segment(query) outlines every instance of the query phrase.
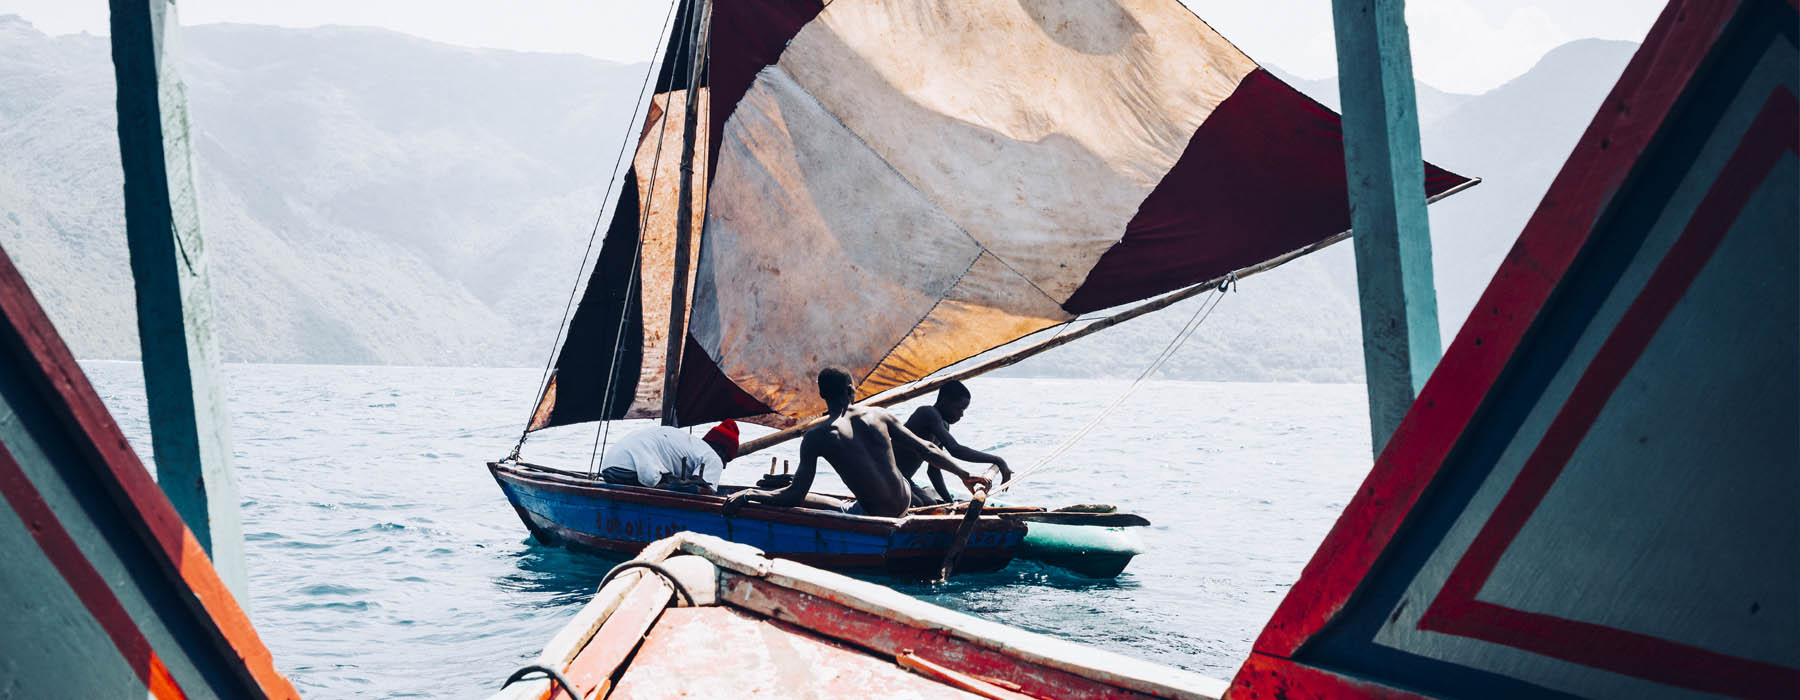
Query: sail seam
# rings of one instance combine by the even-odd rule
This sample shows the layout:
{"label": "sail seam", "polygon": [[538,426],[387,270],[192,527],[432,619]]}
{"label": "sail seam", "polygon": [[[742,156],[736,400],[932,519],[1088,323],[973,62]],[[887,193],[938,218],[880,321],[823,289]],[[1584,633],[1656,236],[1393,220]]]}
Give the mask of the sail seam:
{"label": "sail seam", "polygon": [[931,316],[949,295],[963,280],[979,261],[982,256],[990,253],[983,247],[980,253],[973,257],[968,264],[946,291],[944,295],[939,296],[930,309],[917,320],[870,368],[868,372],[856,382],[859,387],[878,369],[883,365],[902,344],[915,333],[925,320]]}
{"label": "sail seam", "polygon": [[801,93],[835,122],[911,190],[927,203],[957,230],[965,236],[983,252],[988,254],[1049,301],[1059,307],[1062,303],[992,250],[969,232],[938,203],[902,172],[879,151],[873,148],[860,134],[850,127],[832,110],[825,107],[812,92],[778,64],[772,64],[768,68],[782,71]]}

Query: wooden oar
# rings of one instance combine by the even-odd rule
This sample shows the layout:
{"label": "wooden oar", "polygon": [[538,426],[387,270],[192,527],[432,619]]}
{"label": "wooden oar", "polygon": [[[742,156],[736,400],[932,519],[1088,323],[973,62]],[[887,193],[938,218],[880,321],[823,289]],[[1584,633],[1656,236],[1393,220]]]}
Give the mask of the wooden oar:
{"label": "wooden oar", "polygon": [[[989,491],[989,485],[978,485],[971,488],[971,501],[947,551],[938,580],[947,580],[978,522]],[[990,469],[986,475],[990,485],[998,474],[996,469]]]}
{"label": "wooden oar", "polygon": [[1109,527],[1143,527],[1152,524],[1145,518],[1138,515],[1126,513],[1043,512],[1027,512],[1025,513],[998,513],[1001,517],[1028,522],[1039,522],[1049,524]]}

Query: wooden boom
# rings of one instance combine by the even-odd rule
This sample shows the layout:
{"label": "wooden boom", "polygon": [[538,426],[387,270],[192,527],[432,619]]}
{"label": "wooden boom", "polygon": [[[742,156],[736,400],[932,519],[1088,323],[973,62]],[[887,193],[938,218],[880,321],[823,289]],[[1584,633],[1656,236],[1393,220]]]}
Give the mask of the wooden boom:
{"label": "wooden boom", "polygon": [[[1353,232],[1347,230],[1318,242],[1257,264],[1175,291],[1113,315],[1096,320],[1078,329],[944,376],[915,383],[911,386],[865,401],[864,405],[886,407],[930,393],[948,382],[970,378],[1012,365],[1028,358],[1122,323],[1162,309],[1210,290],[1229,279],[1239,279],[1269,270],[1349,238]],[[741,456],[786,442],[799,436],[823,419],[815,417],[797,425],[743,443],[737,453]],[[1434,202],[1467,189],[1481,182],[1478,177],[1428,199]]]}

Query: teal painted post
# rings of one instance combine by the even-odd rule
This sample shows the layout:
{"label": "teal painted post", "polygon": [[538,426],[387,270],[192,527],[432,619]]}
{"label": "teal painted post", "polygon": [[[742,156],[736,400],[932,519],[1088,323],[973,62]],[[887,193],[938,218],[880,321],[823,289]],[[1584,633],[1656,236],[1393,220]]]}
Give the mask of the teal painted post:
{"label": "teal painted post", "polygon": [[136,292],[139,337],[158,483],[209,555],[221,578],[241,601],[246,592],[242,534],[225,411],[220,384],[205,255],[193,179],[185,89],[175,69],[178,26],[175,4],[166,0],[111,0],[111,37],[117,89],[118,130],[123,171],[128,245]]}
{"label": "teal painted post", "polygon": [[1403,0],[1333,0],[1348,189],[1357,272],[1373,449],[1378,456],[1441,355],[1415,95]]}

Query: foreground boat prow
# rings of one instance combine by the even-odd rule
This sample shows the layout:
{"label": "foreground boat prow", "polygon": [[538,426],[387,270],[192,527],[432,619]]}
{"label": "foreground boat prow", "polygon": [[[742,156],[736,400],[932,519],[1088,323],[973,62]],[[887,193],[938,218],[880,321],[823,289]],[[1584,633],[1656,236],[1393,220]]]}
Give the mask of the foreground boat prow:
{"label": "foreground boat prow", "polygon": [[[765,696],[1063,698],[1219,698],[1224,682],[997,624],[928,604],[886,587],[785,560],[767,558],[755,548],[685,531],[647,546],[639,557],[615,570],[586,607],[551,640],[535,663],[560,673],[582,697],[724,697]],[[570,697],[547,678],[516,682],[493,697],[497,700]]]}

